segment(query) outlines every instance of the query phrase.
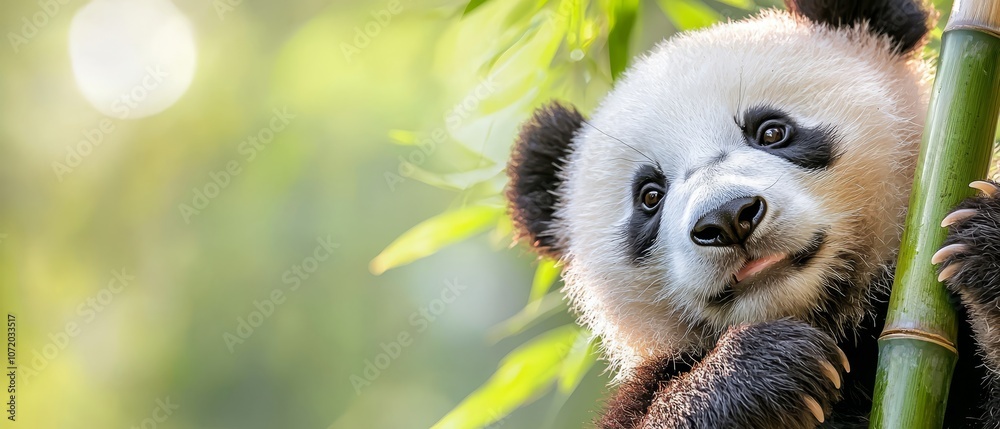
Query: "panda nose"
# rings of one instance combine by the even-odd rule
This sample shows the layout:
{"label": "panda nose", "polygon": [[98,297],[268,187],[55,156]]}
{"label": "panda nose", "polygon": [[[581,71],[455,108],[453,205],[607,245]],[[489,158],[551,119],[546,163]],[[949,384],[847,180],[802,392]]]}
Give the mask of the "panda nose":
{"label": "panda nose", "polygon": [[691,238],[697,245],[706,246],[730,246],[744,243],[764,218],[766,211],[766,203],[762,197],[746,197],[730,201],[711,211],[698,220],[691,233]]}

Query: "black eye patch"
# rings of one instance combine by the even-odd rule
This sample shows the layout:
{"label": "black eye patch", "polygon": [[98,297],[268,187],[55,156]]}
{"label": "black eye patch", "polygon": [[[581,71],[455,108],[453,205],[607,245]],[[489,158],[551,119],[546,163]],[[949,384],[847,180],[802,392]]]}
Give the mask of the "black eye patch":
{"label": "black eye patch", "polygon": [[743,122],[737,121],[749,146],[782,158],[805,169],[814,170],[821,170],[830,166],[837,158],[834,152],[834,146],[836,135],[833,127],[823,125],[812,128],[799,125],[784,111],[765,105],[749,108],[743,115]]}
{"label": "black eye patch", "polygon": [[648,193],[654,192],[659,194],[661,199],[666,195],[668,187],[665,176],[658,168],[651,165],[643,165],[638,169],[633,178],[632,191],[633,208],[631,218],[626,226],[625,237],[627,241],[627,247],[629,254],[635,262],[647,257],[657,238],[662,210],[662,203],[659,199],[656,204],[650,207],[650,200],[644,197]]}

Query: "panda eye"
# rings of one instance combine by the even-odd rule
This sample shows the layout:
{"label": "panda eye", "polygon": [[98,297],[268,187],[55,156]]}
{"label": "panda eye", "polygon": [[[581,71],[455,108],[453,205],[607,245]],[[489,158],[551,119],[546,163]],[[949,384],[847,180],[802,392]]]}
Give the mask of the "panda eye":
{"label": "panda eye", "polygon": [[799,123],[786,112],[769,105],[763,104],[748,109],[742,113],[742,117],[737,120],[745,144],[751,148],[781,158],[807,170],[823,170],[832,164],[838,156],[836,145],[838,137],[836,128],[828,124],[818,124],[810,127]]}
{"label": "panda eye", "polygon": [[786,143],[788,139],[791,130],[788,125],[776,120],[770,120],[761,124],[758,130],[757,137],[757,141],[760,146],[767,147],[780,147]]}
{"label": "panda eye", "polygon": [[642,188],[641,195],[641,199],[643,206],[646,210],[654,210],[659,204],[663,197],[663,192],[658,186],[652,183],[648,183]]}

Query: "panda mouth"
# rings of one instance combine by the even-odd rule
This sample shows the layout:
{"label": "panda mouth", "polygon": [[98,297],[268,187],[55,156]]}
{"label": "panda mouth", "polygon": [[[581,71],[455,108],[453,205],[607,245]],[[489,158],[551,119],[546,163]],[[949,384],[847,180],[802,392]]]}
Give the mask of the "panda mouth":
{"label": "panda mouth", "polygon": [[799,268],[803,267],[818,253],[825,241],[826,237],[825,231],[818,231],[813,236],[805,247],[794,253],[782,253],[774,254],[751,260],[746,261],[741,269],[736,272],[733,276],[733,285],[737,286],[749,279],[751,279],[773,267],[780,266],[789,266]]}
{"label": "panda mouth", "polygon": [[743,267],[738,272],[734,274],[733,278],[736,284],[763,271],[774,265],[778,264],[784,261],[788,258],[788,254],[774,254],[746,262]]}
{"label": "panda mouth", "polygon": [[755,259],[747,260],[739,270],[731,276],[731,281],[727,283],[723,290],[709,300],[712,304],[725,304],[733,300],[737,294],[750,289],[757,279],[773,271],[787,267],[800,269],[805,267],[820,251],[826,239],[826,231],[817,231],[805,247],[793,253],[776,253]]}

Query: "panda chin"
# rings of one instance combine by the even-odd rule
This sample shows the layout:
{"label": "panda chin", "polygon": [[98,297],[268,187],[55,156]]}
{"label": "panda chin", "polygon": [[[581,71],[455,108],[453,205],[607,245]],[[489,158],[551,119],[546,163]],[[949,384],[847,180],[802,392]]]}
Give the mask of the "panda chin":
{"label": "panda chin", "polygon": [[726,307],[742,295],[753,293],[754,289],[772,284],[787,274],[789,270],[801,270],[807,267],[809,263],[821,250],[826,240],[826,232],[822,230],[816,232],[805,247],[792,253],[776,253],[753,259],[748,259],[736,273],[732,275],[730,280],[720,292],[708,300],[709,306],[720,307]]}

